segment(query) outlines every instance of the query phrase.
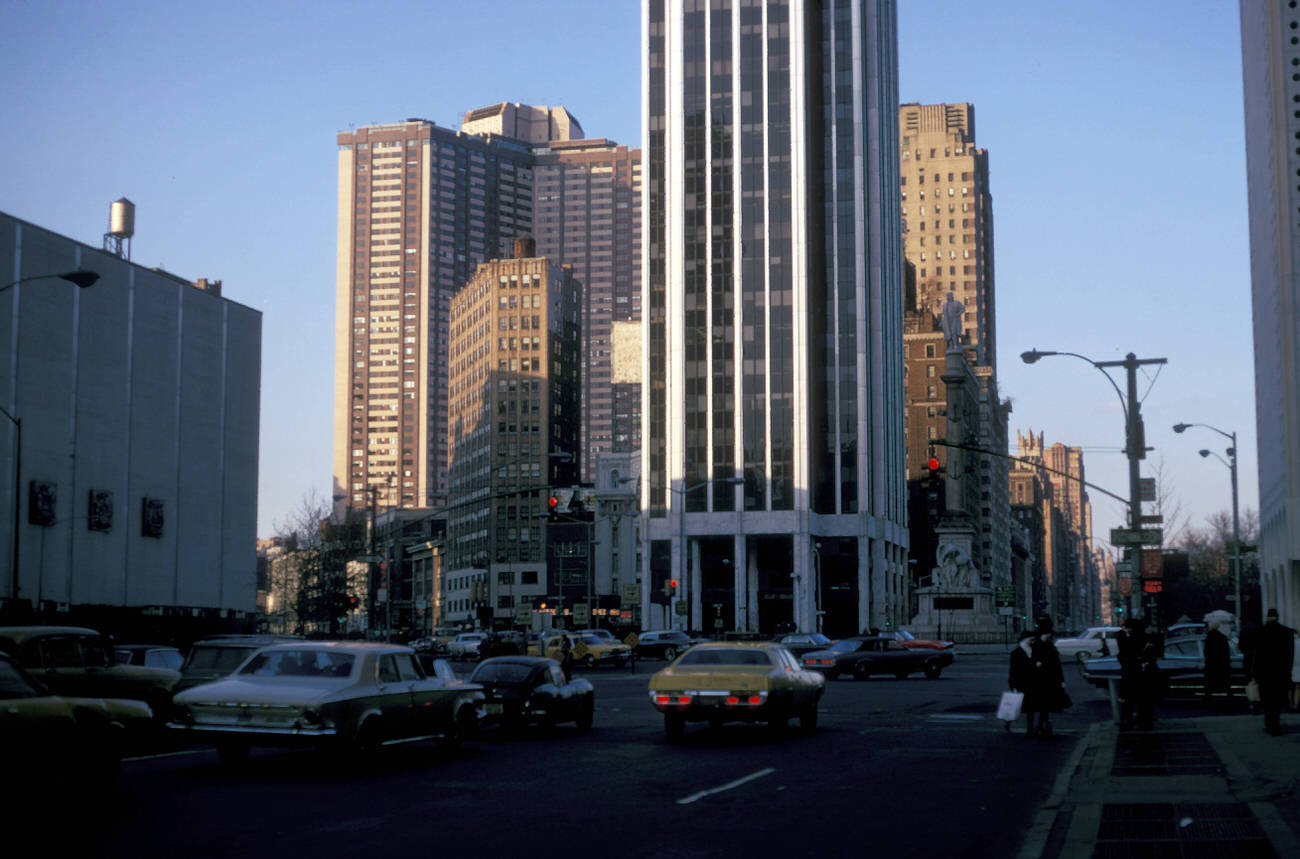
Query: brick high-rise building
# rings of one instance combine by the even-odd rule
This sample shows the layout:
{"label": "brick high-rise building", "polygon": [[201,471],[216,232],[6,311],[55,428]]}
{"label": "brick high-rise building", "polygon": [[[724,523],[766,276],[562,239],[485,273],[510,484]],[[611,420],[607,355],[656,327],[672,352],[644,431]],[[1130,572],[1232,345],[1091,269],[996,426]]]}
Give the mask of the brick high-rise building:
{"label": "brick high-rise building", "polygon": [[917,267],[916,306],[937,313],[950,291],[964,306],[965,337],[977,349],[975,365],[996,367],[996,347],[994,318],[993,225],[987,150],[975,147],[975,115],[973,104],[912,104],[899,107],[901,168],[900,181],[905,230],[904,243],[906,258]]}
{"label": "brick high-rise building", "polygon": [[640,376],[632,380],[616,375],[614,366],[615,332],[619,326],[638,325],[641,319],[641,152],[603,139],[556,141],[535,149],[537,157],[534,173],[534,234],[538,254],[572,266],[574,276],[583,284],[582,331],[582,424],[580,476],[585,484],[596,481],[596,459],[603,453],[638,451],[640,444]]}
{"label": "brick high-rise building", "polygon": [[[435,507],[445,503],[447,484],[447,325],[451,295],[471,278],[478,263],[508,254],[513,239],[532,230],[534,155],[529,145],[512,137],[458,132],[422,119],[372,126],[338,135],[338,232],[334,448],[334,491],[346,507]],[[562,126],[547,120],[540,127]],[[578,125],[565,121],[564,130]]]}
{"label": "brick high-rise building", "polygon": [[907,541],[903,449],[902,329],[903,287],[898,169],[896,12],[888,0],[825,3],[802,0],[647,0],[644,6],[645,250],[643,301],[646,365],[643,400],[643,556],[650,571],[642,580],[645,608],[666,578],[679,578],[687,616],[648,612],[645,624],[674,622],[714,631],[737,629],[770,632],[787,622],[841,636],[902,621]]}
{"label": "brick high-rise building", "polygon": [[[495,260],[479,265],[473,278],[452,299],[449,318],[450,354],[449,411],[450,491],[442,596],[443,622],[470,620],[478,600],[509,623],[516,602],[548,594],[544,553],[548,487],[572,485],[575,478],[579,436],[579,314],[581,286],[568,269],[535,254],[531,240],[519,240],[515,258]],[[474,582],[486,584],[475,593]]]}

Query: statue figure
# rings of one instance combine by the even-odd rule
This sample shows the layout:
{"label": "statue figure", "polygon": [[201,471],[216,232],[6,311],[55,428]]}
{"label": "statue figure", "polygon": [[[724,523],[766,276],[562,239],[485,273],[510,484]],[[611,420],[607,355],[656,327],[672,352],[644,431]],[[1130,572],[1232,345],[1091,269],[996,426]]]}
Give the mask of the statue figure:
{"label": "statue figure", "polygon": [[937,586],[943,590],[965,590],[973,587],[973,569],[969,555],[958,546],[951,543],[940,543],[937,552],[938,565],[935,570],[934,579]]}
{"label": "statue figure", "polygon": [[948,345],[949,349],[959,349],[963,330],[963,318],[964,304],[956,300],[953,292],[949,291],[947,297],[941,309],[941,327]]}

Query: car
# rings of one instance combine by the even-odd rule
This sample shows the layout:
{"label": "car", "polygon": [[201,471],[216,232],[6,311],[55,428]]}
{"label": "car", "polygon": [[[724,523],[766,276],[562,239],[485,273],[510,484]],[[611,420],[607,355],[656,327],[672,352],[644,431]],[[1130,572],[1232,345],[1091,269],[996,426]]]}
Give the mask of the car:
{"label": "car", "polygon": [[1080,663],[1095,656],[1118,655],[1118,636],[1122,628],[1117,626],[1091,627],[1076,637],[1055,638],[1053,642],[1062,660],[1074,659]]}
{"label": "car", "polygon": [[559,723],[574,722],[582,732],[591,728],[594,715],[594,688],[591,682],[581,677],[566,679],[560,663],[553,659],[533,656],[503,656],[486,659],[477,666],[469,679],[470,683],[482,687],[485,698],[482,725],[501,725],[509,729],[517,729],[531,723],[553,726]]}
{"label": "car", "polygon": [[794,632],[779,636],[775,642],[787,648],[796,658],[800,658],[806,653],[817,650],[822,650],[831,646],[832,640],[823,634],[815,632],[809,633]]}
{"label": "car", "polygon": [[637,657],[644,658],[659,658],[671,661],[695,644],[690,637],[682,630],[653,630],[640,633],[634,650]]}
{"label": "car", "polygon": [[297,636],[270,634],[220,635],[198,641],[191,647],[180,669],[181,679],[173,690],[174,694],[229,675],[257,650],[267,645],[289,641],[302,640]]}
{"label": "car", "polygon": [[893,632],[893,637],[905,647],[912,649],[945,650],[950,650],[956,647],[955,642],[944,640],[920,639],[915,636],[909,631],[905,629],[900,629]]}
{"label": "car", "polygon": [[181,674],[176,670],[119,663],[111,640],[93,629],[73,626],[28,626],[24,627],[0,627],[0,651],[10,654],[19,665],[54,695],[84,698],[104,698],[127,699],[144,702],[154,713],[160,728],[167,715],[172,694]]}
{"label": "car", "polygon": [[[1204,634],[1169,638],[1164,642],[1163,653],[1157,660],[1159,678],[1156,693],[1158,697],[1178,697],[1201,694],[1204,690]],[[1122,672],[1117,656],[1090,659],[1084,662],[1082,674],[1084,680],[1101,689],[1108,689],[1111,680],[1118,680]],[[1235,637],[1229,637],[1229,690],[1242,695],[1249,678],[1245,669],[1243,657]]]}
{"label": "car", "polygon": [[784,730],[790,718],[798,718],[803,731],[810,732],[817,728],[819,704],[826,680],[820,674],[802,669],[787,649],[773,642],[716,642],[698,644],[679,656],[672,664],[653,675],[649,684],[649,699],[653,707],[664,715],[665,734],[671,743],[682,736],[688,722],[707,722],[713,728],[732,721],[762,722],[778,732]]}
{"label": "car", "polygon": [[474,732],[484,698],[482,687],[457,680],[449,664],[439,660],[432,675],[425,673],[411,647],[389,643],[342,641],[301,641],[268,645],[256,651],[231,676],[186,690],[174,696],[175,717],[169,726],[188,739],[212,741],[223,763],[242,761],[253,746],[290,747],[308,746],[368,754],[380,746],[431,739],[455,744]]}
{"label": "car", "polygon": [[53,695],[11,657],[0,653],[0,760],[4,760],[4,775],[0,787],[0,797],[21,801],[36,788],[41,801],[49,801],[48,789],[92,790],[111,785],[118,771],[121,753],[132,730],[149,726],[153,716],[149,706],[137,700]]}
{"label": "car", "polygon": [[484,632],[465,632],[457,635],[448,643],[447,648],[448,656],[453,659],[474,659],[478,658],[482,643],[488,639],[488,634]]}
{"label": "car", "polygon": [[139,665],[143,666],[165,668],[179,671],[184,661],[184,654],[177,648],[169,646],[133,644],[114,644],[114,652],[119,664]]}
{"label": "car", "polygon": [[940,676],[942,669],[954,661],[953,650],[934,651],[925,649],[909,649],[891,635],[875,636],[857,636],[839,640],[826,649],[808,652],[801,659],[802,666],[807,669],[821,672],[829,679],[835,679],[843,675],[850,675],[858,679],[865,679],[876,674],[891,674],[901,679],[912,673],[923,672],[927,678],[936,679]]}
{"label": "car", "polygon": [[631,657],[631,648],[611,637],[607,640],[601,636],[589,633],[557,632],[542,639],[540,645],[533,643],[529,645],[529,655],[538,656],[543,655],[558,660],[560,656],[562,638],[568,638],[571,656],[574,664],[589,668],[604,666],[623,667]]}

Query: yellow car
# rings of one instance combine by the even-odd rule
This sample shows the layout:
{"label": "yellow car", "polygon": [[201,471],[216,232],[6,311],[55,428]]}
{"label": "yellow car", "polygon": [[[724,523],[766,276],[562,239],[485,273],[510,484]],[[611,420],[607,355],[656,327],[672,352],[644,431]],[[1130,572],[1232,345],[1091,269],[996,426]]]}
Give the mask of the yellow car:
{"label": "yellow car", "polygon": [[617,667],[623,667],[631,657],[631,648],[615,639],[587,632],[570,633],[570,631],[549,635],[542,641],[540,654],[536,643],[530,643],[527,655],[545,655],[558,661],[562,659],[562,639],[567,638],[570,645],[570,652],[573,663],[588,668],[610,665]]}
{"label": "yellow car", "polygon": [[774,730],[784,730],[790,718],[797,717],[804,732],[815,731],[818,719],[818,705],[824,690],[825,679],[819,673],[803,670],[787,649],[772,642],[714,642],[695,645],[652,677],[649,686],[649,697],[653,706],[664,715],[666,735],[670,741],[680,738],[689,721],[706,721],[713,727],[729,721],[765,722]]}

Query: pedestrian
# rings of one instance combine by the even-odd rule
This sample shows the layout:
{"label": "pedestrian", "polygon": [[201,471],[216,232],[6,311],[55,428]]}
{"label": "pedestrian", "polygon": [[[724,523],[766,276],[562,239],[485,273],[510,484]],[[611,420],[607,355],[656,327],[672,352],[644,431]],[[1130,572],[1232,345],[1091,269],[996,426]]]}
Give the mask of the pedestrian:
{"label": "pedestrian", "polygon": [[1052,618],[1042,615],[1034,629],[1034,640],[1030,648],[1030,657],[1035,662],[1032,682],[1034,693],[1034,708],[1039,718],[1033,732],[1041,737],[1052,737],[1052,723],[1051,714],[1060,712],[1070,705],[1070,697],[1065,690],[1065,672],[1061,667],[1061,654],[1057,652],[1053,637]]}
{"label": "pedestrian", "polygon": [[1008,688],[1023,694],[1021,711],[1026,717],[1026,737],[1033,737],[1036,706],[1034,682],[1035,668],[1032,656],[1032,645],[1036,634],[1031,630],[1025,629],[1019,635],[1016,647],[1011,651],[1010,658]]}
{"label": "pedestrian", "polygon": [[1294,637],[1293,658],[1291,674],[1291,687],[1290,712],[1300,711],[1300,630],[1297,630]]}
{"label": "pedestrian", "polygon": [[1204,644],[1204,677],[1203,690],[1206,697],[1216,694],[1227,694],[1229,683],[1229,667],[1230,657],[1228,640],[1217,622],[1208,627]]}
{"label": "pedestrian", "polygon": [[1254,677],[1259,687],[1261,708],[1264,712],[1266,732],[1275,736],[1281,734],[1280,711],[1286,703],[1290,686],[1295,648],[1295,630],[1280,624],[1277,608],[1269,608],[1266,614],[1266,621],[1258,634],[1254,651]]}
{"label": "pedestrian", "polygon": [[1136,725],[1140,698],[1143,692],[1142,686],[1141,657],[1146,642],[1141,621],[1136,618],[1128,618],[1124,624],[1124,628],[1119,635],[1118,648],[1118,660],[1120,667],[1119,695],[1122,703],[1120,729],[1133,729]]}
{"label": "pedestrian", "polygon": [[1154,627],[1144,631],[1144,639],[1139,659],[1139,679],[1137,685],[1137,711],[1136,726],[1138,730],[1149,731],[1154,728],[1154,704],[1162,682],[1158,660],[1164,656],[1164,638]]}
{"label": "pedestrian", "polygon": [[571,651],[572,647],[568,634],[562,634],[560,644],[560,662],[566,681],[572,680],[572,672],[573,660]]}

